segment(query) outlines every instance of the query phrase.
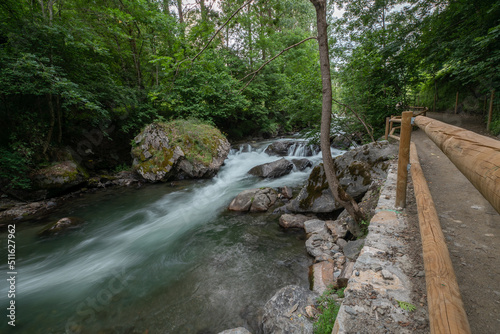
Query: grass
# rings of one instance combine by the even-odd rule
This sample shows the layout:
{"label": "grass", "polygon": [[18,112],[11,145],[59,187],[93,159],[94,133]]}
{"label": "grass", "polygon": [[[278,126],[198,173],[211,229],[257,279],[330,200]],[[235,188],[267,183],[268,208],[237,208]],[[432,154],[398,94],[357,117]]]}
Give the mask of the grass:
{"label": "grass", "polygon": [[340,298],[344,297],[344,288],[337,290],[330,287],[319,297],[317,301],[318,305],[318,310],[321,312],[313,326],[314,330],[314,334],[331,334],[338,313],[341,305],[337,303],[333,296],[336,295]]}

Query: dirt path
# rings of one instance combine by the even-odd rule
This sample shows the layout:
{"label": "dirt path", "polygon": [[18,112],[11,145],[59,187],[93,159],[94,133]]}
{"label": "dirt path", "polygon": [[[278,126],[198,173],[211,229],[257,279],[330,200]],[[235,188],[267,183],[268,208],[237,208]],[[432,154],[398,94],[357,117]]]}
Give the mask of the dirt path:
{"label": "dirt path", "polygon": [[[449,160],[435,144],[421,130],[417,130],[412,133],[412,140],[416,144],[420,161],[439,215],[441,224],[467,313],[472,333],[483,334],[500,334],[500,216],[495,210]],[[478,118],[458,115],[432,113],[427,116],[485,135],[484,127]]]}

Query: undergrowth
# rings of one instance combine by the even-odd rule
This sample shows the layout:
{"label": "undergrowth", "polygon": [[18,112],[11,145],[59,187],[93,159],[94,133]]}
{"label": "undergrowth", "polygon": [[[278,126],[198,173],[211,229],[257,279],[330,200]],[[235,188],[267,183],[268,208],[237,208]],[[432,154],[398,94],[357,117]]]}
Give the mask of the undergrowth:
{"label": "undergrowth", "polygon": [[339,289],[337,290],[330,286],[317,300],[318,305],[318,309],[321,313],[318,317],[316,321],[313,326],[314,330],[314,334],[331,334],[338,313],[341,305],[337,303],[333,296],[336,295],[341,298],[345,297],[344,296],[344,288]]}

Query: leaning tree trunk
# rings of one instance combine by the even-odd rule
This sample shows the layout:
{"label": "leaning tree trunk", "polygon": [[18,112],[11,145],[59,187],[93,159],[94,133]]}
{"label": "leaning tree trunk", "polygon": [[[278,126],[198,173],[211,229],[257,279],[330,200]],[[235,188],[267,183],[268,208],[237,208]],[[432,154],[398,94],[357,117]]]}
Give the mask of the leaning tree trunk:
{"label": "leaning tree trunk", "polygon": [[355,230],[350,232],[356,235],[360,232],[359,223],[365,218],[364,214],[352,197],[347,194],[340,186],[337,178],[334,164],[330,149],[330,130],[332,103],[332,91],[329,56],[327,28],[326,13],[326,0],[310,0],[315,7],[317,16],[317,24],[320,61],[323,91],[320,142],[325,173],[330,189],[336,201],[344,207],[353,218],[356,224],[350,228]]}

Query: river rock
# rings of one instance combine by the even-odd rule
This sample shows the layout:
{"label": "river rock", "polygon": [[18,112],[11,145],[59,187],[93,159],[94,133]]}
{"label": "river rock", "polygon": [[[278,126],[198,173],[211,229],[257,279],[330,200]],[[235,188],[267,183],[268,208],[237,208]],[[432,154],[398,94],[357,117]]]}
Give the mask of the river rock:
{"label": "river rock", "polygon": [[[343,222],[338,220],[328,220],[324,222],[330,231],[332,233],[331,234],[336,236],[339,238],[345,238],[347,234],[348,230],[347,224],[343,224]],[[344,211],[342,212],[346,212],[348,211]]]}
{"label": "river rock", "polygon": [[304,228],[304,222],[308,221],[309,220],[314,219],[314,217],[309,217],[304,215],[298,214],[283,214],[279,219],[279,224],[284,228]]}
{"label": "river rock", "polygon": [[334,285],[335,280],[334,275],[334,264],[330,261],[321,261],[323,262],[315,263],[312,267],[313,287],[313,291],[321,295],[327,290],[330,285]]}
{"label": "river rock", "polygon": [[289,140],[285,141],[278,141],[271,144],[266,148],[265,153],[272,156],[287,156],[292,155],[307,156],[311,156],[315,154],[320,148],[316,145],[310,145],[306,143],[308,142],[302,141],[298,141]]}
{"label": "river rock", "polygon": [[243,327],[239,327],[237,328],[225,330],[217,334],[250,334],[252,333],[245,328]]}
{"label": "river rock", "polygon": [[230,144],[221,132],[212,126],[205,124],[181,120],[177,120],[167,123],[154,123],[149,125],[134,139],[132,151],[133,163],[133,168],[145,179],[153,182],[171,179],[202,178],[208,178],[214,176],[222,165],[230,150]]}
{"label": "river rock", "polygon": [[[364,145],[345,153],[344,155],[336,157],[334,161],[337,176],[339,180],[340,186],[344,187],[349,195],[359,200],[368,190],[373,181],[385,179],[389,161],[397,155],[397,147],[385,141]],[[313,169],[307,182],[296,198],[286,205],[285,211],[298,213],[307,212],[313,212],[317,213],[330,212],[342,208],[340,204],[335,201],[329,189],[322,163]]]}
{"label": "river rock", "polygon": [[289,285],[279,290],[265,305],[262,326],[264,334],[286,334],[290,333],[299,334],[313,334],[313,323],[306,315],[306,307],[314,304],[319,295],[304,287]]}
{"label": "river rock", "polygon": [[342,150],[348,150],[353,144],[352,136],[347,134],[341,134],[331,138],[330,143],[331,143],[331,147],[336,148]]}
{"label": "river rock", "polygon": [[62,194],[85,184],[89,174],[79,165],[74,161],[69,160],[65,161],[59,162],[36,172],[33,178],[35,187],[47,191],[47,196],[50,197]]}
{"label": "river rock", "polygon": [[305,158],[301,159],[293,159],[291,160],[294,165],[298,171],[302,171],[309,167],[313,167],[311,166],[313,165],[311,161]]}
{"label": "river rock", "polygon": [[329,231],[324,221],[316,219],[304,222],[304,228],[308,236],[305,244],[306,250],[310,255],[314,257],[316,262],[331,260],[334,258],[334,254],[340,250],[339,246],[335,244],[336,236],[332,236]]}
{"label": "river rock", "polygon": [[271,188],[258,188],[246,190],[238,194],[229,205],[229,210],[234,211],[240,211],[261,212],[266,211],[275,203],[277,199],[277,195],[276,191]]}
{"label": "river rock", "polygon": [[292,141],[276,141],[268,146],[265,150],[264,152],[272,156],[287,156],[288,154],[288,149],[296,142]]}
{"label": "river rock", "polygon": [[348,243],[343,246],[343,252],[346,257],[351,261],[355,261],[364,245],[365,239],[358,239],[352,241],[346,242]]}
{"label": "river rock", "polygon": [[277,189],[281,192],[280,193],[281,197],[279,198],[290,199],[293,197],[293,193],[291,188],[287,186],[282,187]]}
{"label": "river rock", "polygon": [[81,219],[76,217],[65,217],[58,220],[57,222],[50,224],[41,230],[38,234],[40,236],[53,236],[69,230],[78,228],[85,222]]}
{"label": "river rock", "polygon": [[290,173],[293,168],[293,164],[289,161],[283,158],[273,162],[260,165],[254,167],[248,171],[249,174],[265,178],[277,178],[285,175]]}

